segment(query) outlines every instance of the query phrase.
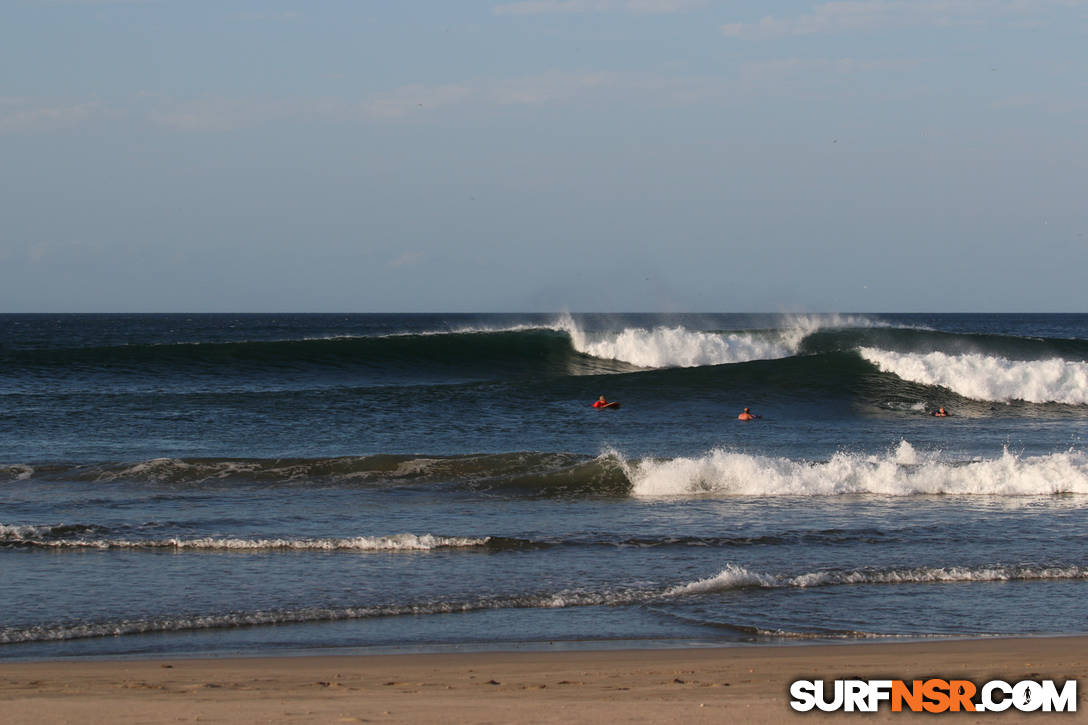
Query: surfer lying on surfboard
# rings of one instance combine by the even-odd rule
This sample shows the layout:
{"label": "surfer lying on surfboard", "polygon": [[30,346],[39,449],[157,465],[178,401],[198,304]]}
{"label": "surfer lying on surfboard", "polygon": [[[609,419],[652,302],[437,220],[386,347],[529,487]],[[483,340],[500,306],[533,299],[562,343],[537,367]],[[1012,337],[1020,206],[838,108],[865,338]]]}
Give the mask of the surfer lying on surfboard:
{"label": "surfer lying on surfboard", "polygon": [[599,399],[593,403],[593,408],[618,408],[620,405],[620,403],[615,401],[609,402],[606,399],[604,395],[601,395]]}

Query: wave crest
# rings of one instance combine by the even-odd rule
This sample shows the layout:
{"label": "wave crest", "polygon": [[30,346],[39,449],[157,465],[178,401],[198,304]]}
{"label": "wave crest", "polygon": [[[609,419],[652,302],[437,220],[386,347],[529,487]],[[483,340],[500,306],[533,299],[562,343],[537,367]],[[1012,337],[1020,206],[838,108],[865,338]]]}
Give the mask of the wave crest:
{"label": "wave crest", "polygon": [[791,575],[776,575],[750,571],[742,566],[730,564],[714,576],[671,588],[663,594],[668,597],[690,596],[748,587],[773,588],[804,588],[824,586],[880,584],[940,583],[1083,579],[1088,578],[1088,566],[1054,566],[1004,565],[973,567],[953,566],[882,569],[827,570]]}
{"label": "wave crest", "polygon": [[921,455],[907,442],[903,440],[895,450],[881,456],[837,452],[829,461],[813,462],[757,455],[716,449],[700,457],[680,457],[668,460],[649,459],[622,463],[636,496],[678,496],[707,494],[768,496],[772,495],[819,496],[854,494],[874,494],[898,496],[943,494],[966,495],[1048,495],[1070,493],[1088,494],[1088,454],[1074,450],[1040,456],[1020,456],[1005,449],[999,458],[958,463],[943,462],[937,454]]}
{"label": "wave crest", "polygon": [[1088,405],[1088,363],[1069,361],[1057,358],[1045,360],[1019,361],[979,354],[950,355],[942,352],[918,353],[901,353],[863,346],[858,352],[882,371],[913,382],[946,388],[962,396],[978,400],[1001,402],[1020,400],[1033,403],[1052,402],[1073,405]]}
{"label": "wave crest", "polygon": [[716,332],[692,330],[682,326],[628,327],[620,331],[588,332],[569,315],[562,315],[553,328],[567,333],[575,350],[582,354],[606,360],[614,360],[645,368],[697,367],[786,358],[797,354],[804,339],[820,329],[850,327],[877,327],[885,324],[854,316],[792,316],[785,319],[782,328],[756,331]]}
{"label": "wave crest", "polygon": [[295,551],[375,551],[386,552],[487,547],[492,542],[492,537],[451,537],[428,534],[418,535],[409,533],[372,537],[364,536],[341,538],[263,538],[207,537],[189,538],[173,537],[149,540],[97,538],[69,538],[73,534],[98,532],[99,527],[58,525],[54,526],[15,525],[0,524],[0,546],[25,546],[60,549],[164,549],[202,551],[241,551],[272,550]]}
{"label": "wave crest", "polygon": [[[976,567],[928,567],[884,569],[823,570],[792,575],[756,572],[735,564],[729,564],[715,576],[665,588],[639,588],[608,590],[565,590],[553,592],[450,601],[386,604],[338,608],[310,607],[292,610],[265,610],[95,622],[53,624],[0,628],[0,644],[69,640],[160,632],[173,632],[334,621],[401,616],[418,616],[497,609],[559,608],[639,605],[744,588],[805,588],[818,586],[879,585],[1048,580],[1088,580],[1088,567],[1057,565],[999,565]],[[741,628],[766,636],[831,637],[848,636],[882,636],[859,632],[835,633],[786,633],[750,628]]]}

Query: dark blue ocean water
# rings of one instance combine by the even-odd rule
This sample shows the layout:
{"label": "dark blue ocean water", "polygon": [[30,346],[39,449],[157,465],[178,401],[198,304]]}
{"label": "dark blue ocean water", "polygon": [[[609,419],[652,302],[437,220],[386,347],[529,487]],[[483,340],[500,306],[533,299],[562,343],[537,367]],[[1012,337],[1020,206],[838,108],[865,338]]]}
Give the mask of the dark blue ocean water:
{"label": "dark blue ocean water", "polygon": [[[464,647],[679,645],[1085,632],[1088,589],[1088,315],[8,315],[0,316],[0,658]],[[602,393],[621,408],[597,411],[589,405]],[[735,418],[746,405],[763,417],[747,424]]]}

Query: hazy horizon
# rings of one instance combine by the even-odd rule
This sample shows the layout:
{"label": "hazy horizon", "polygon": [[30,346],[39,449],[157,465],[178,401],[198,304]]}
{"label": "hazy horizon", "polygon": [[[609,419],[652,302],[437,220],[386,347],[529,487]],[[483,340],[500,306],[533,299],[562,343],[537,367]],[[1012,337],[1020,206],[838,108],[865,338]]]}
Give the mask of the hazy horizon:
{"label": "hazy horizon", "polygon": [[0,312],[324,311],[379,312],[552,310],[647,311],[1075,312],[1086,309],[1082,272],[1088,265],[1088,62],[1088,0],[952,0],[758,3],[747,0],[567,0],[377,3],[235,0],[13,0],[0,17]]}

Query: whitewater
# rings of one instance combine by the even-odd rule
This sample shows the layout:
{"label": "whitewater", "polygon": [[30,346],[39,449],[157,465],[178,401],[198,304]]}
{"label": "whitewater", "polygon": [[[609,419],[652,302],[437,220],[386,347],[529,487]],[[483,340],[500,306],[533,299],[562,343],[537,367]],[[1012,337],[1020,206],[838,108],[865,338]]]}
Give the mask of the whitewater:
{"label": "whitewater", "polygon": [[717,449],[698,457],[683,457],[662,461],[623,462],[635,496],[722,495],[775,496],[829,496],[851,494],[873,494],[890,496],[941,495],[1037,496],[1072,493],[1088,495],[1088,455],[1079,449],[1039,456],[1021,456],[1005,448],[997,458],[962,461],[941,460],[939,451],[920,455],[908,441],[901,441],[894,451],[883,455],[852,454],[838,451],[827,461],[792,460]]}
{"label": "whitewater", "polygon": [[729,332],[693,330],[683,326],[623,327],[620,331],[588,332],[569,315],[565,313],[550,327],[568,334],[575,350],[583,354],[603,359],[617,360],[645,368],[694,367],[719,365],[785,358],[796,354],[805,338],[821,329],[878,327],[887,324],[860,316],[827,315],[823,316],[786,315],[779,322],[780,327],[757,331],[739,331]]}
{"label": "whitewater", "polygon": [[1088,362],[1081,360],[1046,359],[1042,360],[1011,360],[998,356],[979,354],[952,355],[937,351],[928,353],[900,353],[872,348],[860,348],[860,354],[881,369],[904,379],[927,385],[944,387],[962,396],[984,401],[1007,402],[1017,400],[1038,403],[1054,402],[1070,405],[1088,405]]}
{"label": "whitewater", "polygon": [[[0,658],[328,653],[493,648],[572,648],[758,644],[850,639],[1039,635],[1081,632],[1088,587],[1088,315],[695,314],[543,314],[146,315],[0,316]],[[622,403],[619,409],[592,409],[600,394]],[[746,406],[762,417],[750,423],[736,419]]]}

